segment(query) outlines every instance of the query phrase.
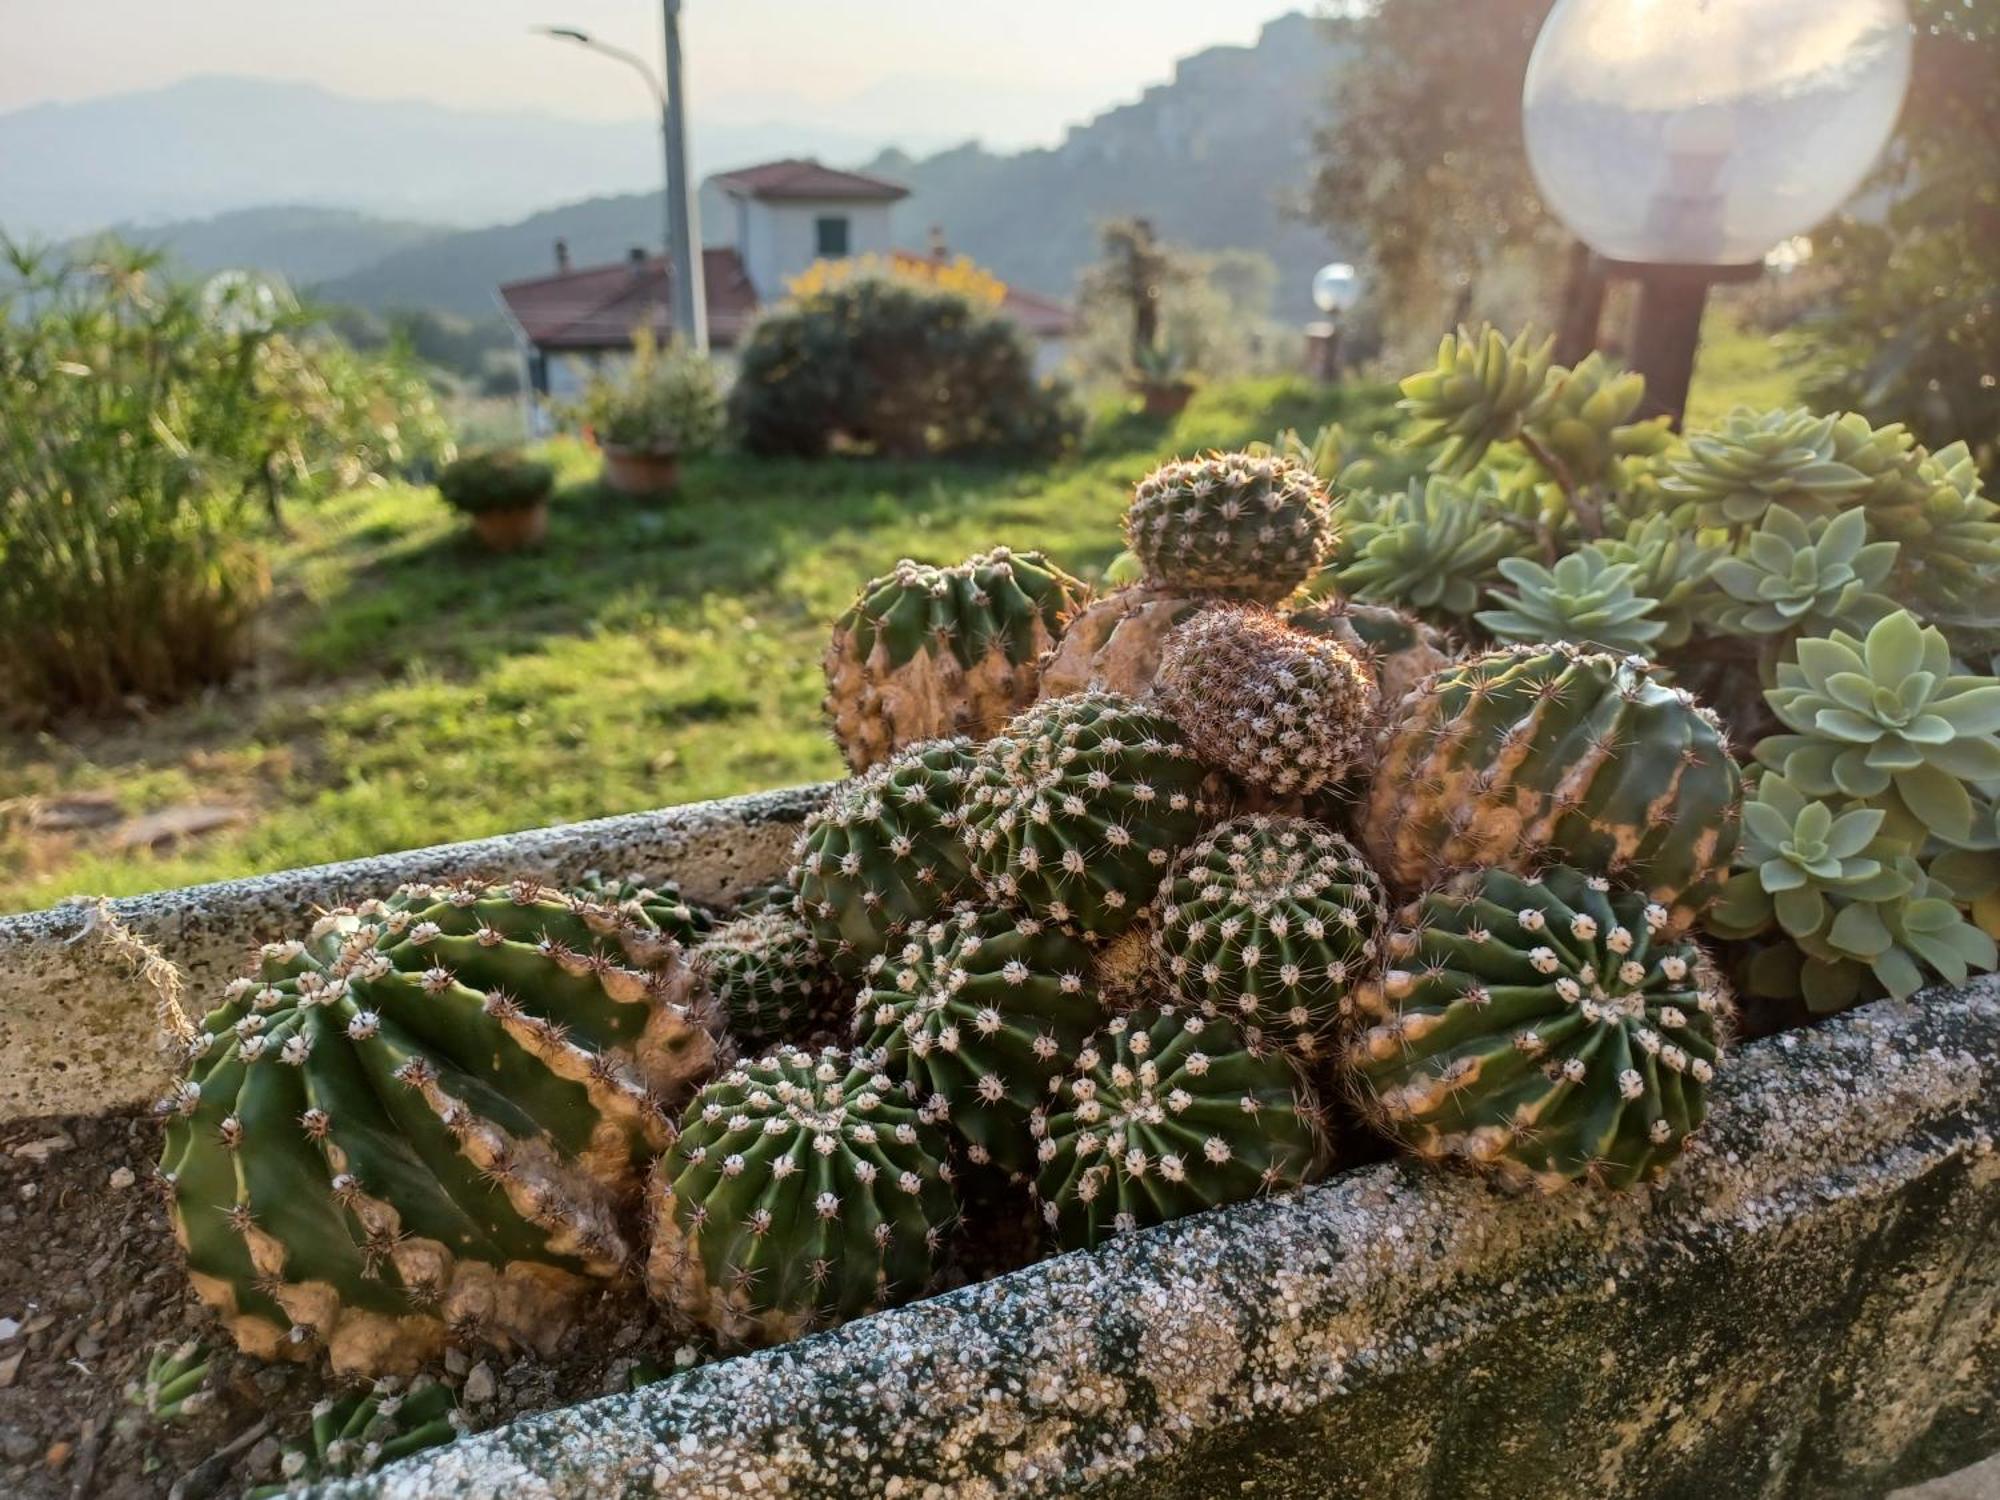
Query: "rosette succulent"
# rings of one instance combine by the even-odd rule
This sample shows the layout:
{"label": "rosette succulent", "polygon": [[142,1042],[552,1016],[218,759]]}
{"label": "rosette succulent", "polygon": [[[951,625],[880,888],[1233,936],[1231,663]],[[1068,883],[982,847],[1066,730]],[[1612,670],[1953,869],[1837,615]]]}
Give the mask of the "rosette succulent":
{"label": "rosette succulent", "polygon": [[1747,538],[1741,555],[1722,558],[1711,567],[1711,578],[1735,602],[1717,617],[1718,628],[1744,635],[1813,635],[1834,628],[1864,629],[1896,608],[1893,602],[1877,592],[1894,567],[1899,545],[1893,541],[1868,543],[1868,517],[1862,509],[1850,509],[1829,520],[1808,523],[1789,510],[1773,508]]}
{"label": "rosette succulent", "polygon": [[1410,484],[1404,493],[1386,496],[1356,492],[1343,502],[1342,512],[1347,528],[1333,574],[1340,590],[1357,598],[1409,608],[1430,617],[1468,618],[1476,609],[1483,589],[1497,576],[1497,564],[1513,550],[1516,538],[1487,492],[1436,474]]}
{"label": "rosette succulent", "polygon": [[1738,407],[1715,429],[1690,435],[1683,452],[1667,457],[1659,489],[1668,502],[1686,506],[1700,526],[1746,531],[1757,526],[1773,506],[1791,510],[1805,518],[1831,515],[1858,499],[1869,485],[1866,475],[1835,457],[1834,417],[1819,417],[1801,408],[1760,412]]}
{"label": "rosette succulent", "polygon": [[1525,557],[1503,557],[1496,568],[1515,588],[1488,590],[1500,609],[1480,611],[1474,618],[1499,640],[1527,642],[1565,641],[1611,651],[1642,652],[1664,633],[1667,624],[1655,616],[1657,601],[1637,594],[1632,584],[1634,565],[1610,562],[1599,548],[1587,545],[1545,567]]}

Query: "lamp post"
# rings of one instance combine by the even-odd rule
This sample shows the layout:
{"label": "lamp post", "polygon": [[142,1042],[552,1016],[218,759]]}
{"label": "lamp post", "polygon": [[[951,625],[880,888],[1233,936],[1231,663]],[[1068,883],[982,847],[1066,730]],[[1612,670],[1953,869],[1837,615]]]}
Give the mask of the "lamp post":
{"label": "lamp post", "polygon": [[1312,294],[1315,305],[1327,317],[1307,327],[1308,370],[1317,378],[1330,383],[1337,377],[1342,316],[1360,299],[1361,283],[1354,266],[1343,261],[1325,264],[1315,273],[1312,284]]}
{"label": "lamp post", "polygon": [[547,26],[538,29],[542,35],[567,41],[623,62],[639,73],[654,98],[661,124],[664,162],[665,254],[669,265],[673,321],[677,330],[698,352],[708,352],[704,275],[699,249],[699,211],[689,177],[680,28],[681,0],[663,0],[666,76],[664,84],[644,60],[632,52],[599,40],[579,28]]}
{"label": "lamp post", "polygon": [[[1647,379],[1649,407],[1681,420],[1708,291],[1716,283],[1755,278],[1767,253],[1831,214],[1863,181],[1892,134],[1909,78],[1912,32],[1902,0],[1558,0],[1536,41],[1523,88],[1524,129],[1529,165],[1549,208],[1594,254],[1599,275],[1634,280],[1640,291],[1631,362]],[[1587,305],[1564,343],[1594,341],[1595,321]],[[1573,265],[1572,281],[1588,297],[1590,280]]]}

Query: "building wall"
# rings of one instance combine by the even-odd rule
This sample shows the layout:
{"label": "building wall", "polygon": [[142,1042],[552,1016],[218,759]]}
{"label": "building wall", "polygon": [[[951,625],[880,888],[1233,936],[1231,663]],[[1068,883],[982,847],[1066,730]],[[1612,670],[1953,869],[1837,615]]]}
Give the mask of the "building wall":
{"label": "building wall", "polygon": [[790,200],[782,202],[744,201],[740,218],[742,242],[738,245],[747,273],[761,301],[768,303],[783,298],[787,282],[809,268],[816,258],[816,220],[823,216],[845,216],[849,222],[849,255],[887,254],[892,244],[889,204],[883,203]]}

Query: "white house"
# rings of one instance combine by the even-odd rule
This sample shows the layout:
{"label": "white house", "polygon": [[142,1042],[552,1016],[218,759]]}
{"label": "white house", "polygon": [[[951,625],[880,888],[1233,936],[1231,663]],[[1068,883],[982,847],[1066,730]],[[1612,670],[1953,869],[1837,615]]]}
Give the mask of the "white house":
{"label": "white house", "polygon": [[703,194],[709,202],[722,199],[732,231],[728,244],[739,252],[746,273],[761,302],[781,299],[789,282],[816,262],[870,254],[885,255],[891,250],[890,206],[909,195],[903,186],[865,174],[828,168],[810,160],[784,160],[711,176]]}

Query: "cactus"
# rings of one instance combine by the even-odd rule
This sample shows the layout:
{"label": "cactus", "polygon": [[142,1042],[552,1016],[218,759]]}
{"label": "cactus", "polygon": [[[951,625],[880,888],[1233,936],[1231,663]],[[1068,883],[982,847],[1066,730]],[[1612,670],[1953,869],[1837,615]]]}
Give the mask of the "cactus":
{"label": "cactus", "polygon": [[1288,595],[1319,569],[1332,549],[1337,533],[1325,487],[1307,467],[1269,454],[1213,453],[1195,460],[1176,460],[1155,470],[1139,483],[1125,517],[1126,542],[1142,564],[1144,583],[1157,591],[1273,602]]}
{"label": "cactus", "polygon": [[854,979],[912,925],[925,922],[949,907],[972,878],[960,831],[960,805],[968,770],[970,741],[954,740],[914,746],[836,788],[825,807],[810,816],[799,839],[789,882],[796,894],[798,911],[836,973]]}
{"label": "cactus", "polygon": [[1430,464],[1435,473],[1461,476],[1473,471],[1493,443],[1510,441],[1548,409],[1553,338],[1532,346],[1527,332],[1511,343],[1487,326],[1475,334],[1463,328],[1443,338],[1435,367],[1403,379],[1401,407],[1413,418],[1404,438],[1410,448],[1440,447]]}
{"label": "cactus", "polygon": [[1602,550],[1587,545],[1545,567],[1525,557],[1502,558],[1497,569],[1514,587],[1512,592],[1495,588],[1488,592],[1501,609],[1480,611],[1475,617],[1496,639],[1521,642],[1568,642],[1616,652],[1641,652],[1666,631],[1666,621],[1654,617],[1658,602],[1637,593],[1633,586],[1634,565],[1610,562]]}
{"label": "cactus", "polygon": [[302,1444],[286,1444],[280,1460],[281,1483],[253,1488],[249,1499],[308,1494],[320,1481],[361,1476],[415,1453],[455,1441],[470,1425],[455,1405],[450,1388],[422,1376],[404,1393],[391,1378],[378,1381],[368,1390],[319,1401],[313,1408],[311,1425]]}
{"label": "cactus", "polygon": [[990,899],[1057,925],[1073,925],[1089,935],[1112,938],[1135,922],[1173,853],[1201,827],[1203,770],[1171,720],[1116,694],[1090,693],[1044,702],[1018,717],[975,758],[965,802],[966,838],[976,876]]}
{"label": "cactus", "polygon": [[1533,878],[1498,869],[1467,873],[1406,909],[1387,942],[1389,968],[1353,991],[1357,1024],[1344,1054],[1365,1112],[1382,1131],[1421,1156],[1464,1160],[1515,1181],[1552,1191],[1580,1178],[1619,1189],[1659,1176],[1705,1117],[1707,1088],[1721,1059],[1732,1009],[1724,987],[1695,944],[1669,936],[1667,909],[1638,893],[1616,892],[1603,877],[1559,865]]}
{"label": "cactus", "polygon": [[1379,709],[1386,713],[1423,680],[1455,658],[1448,636],[1411,613],[1391,606],[1338,598],[1317,601],[1288,613],[1285,621],[1295,629],[1338,641],[1369,669],[1379,684]]}
{"label": "cactus", "polygon": [[1712,566],[1711,578],[1734,602],[1715,618],[1718,629],[1741,635],[1818,635],[1837,626],[1864,629],[1895,609],[1893,602],[1877,592],[1895,565],[1897,542],[1867,542],[1867,514],[1853,508],[1834,518],[1809,524],[1788,510],[1772,508],[1747,540],[1744,555],[1721,558]]}
{"label": "cactus", "polygon": [[619,880],[598,870],[586,871],[573,889],[573,894],[584,900],[617,908],[634,914],[685,946],[691,946],[718,923],[712,910],[688,900],[675,880],[636,873]]}
{"label": "cactus", "polygon": [[713,931],[689,954],[689,965],[721,1011],[729,1033],[749,1049],[804,1040],[820,1032],[837,1033],[846,1025],[848,990],[808,925],[791,910],[768,908],[726,923]]}
{"label": "cactus", "polygon": [[1388,910],[1380,881],[1350,842],[1321,825],[1304,819],[1249,816],[1225,822],[1181,853],[1161,886],[1152,943],[1157,965],[1178,997],[1207,1014],[1227,1016],[1256,1037],[1315,1057],[1341,1013],[1348,988],[1372,972]]}
{"label": "cactus", "polygon": [[1396,495],[1352,494],[1342,504],[1348,529],[1331,573],[1340,590],[1359,599],[1411,609],[1426,616],[1464,619],[1472,614],[1486,585],[1498,576],[1496,566],[1517,544],[1495,499],[1485,490],[1472,488],[1434,474]]}
{"label": "cactus", "polygon": [[257,975],[234,982],[191,1043],[189,1076],[161,1105],[168,1124],[161,1166],[175,1228],[197,1290],[248,1353],[300,1359],[322,1342],[339,1372],[406,1372],[440,1351],[450,1331],[549,1349],[592,1284],[620,1273],[628,1254],[617,1214],[637,1193],[647,1161],[668,1139],[667,1107],[678,1103],[718,1062],[717,1032],[670,940],[618,913],[524,881],[508,888],[407,886],[391,901],[328,914],[303,941],[267,945]]}
{"label": "cactus", "polygon": [[1025,1120],[1081,1042],[1103,1019],[1102,1005],[1090,982],[1093,954],[1080,941],[1029,917],[966,906],[910,933],[900,949],[876,958],[856,1008],[856,1034],[866,1048],[882,1057],[886,1072],[910,1085],[929,1119],[948,1123],[972,1162],[1020,1172],[1030,1163]]}
{"label": "cactus", "polygon": [[1660,490],[1665,501],[1687,508],[1694,523],[1707,528],[1729,528],[1740,536],[1757,527],[1772,506],[1790,509],[1804,519],[1831,516],[1859,497],[1868,486],[1867,476],[1835,457],[1835,419],[1796,409],[1761,412],[1737,407],[1716,430],[1692,434],[1681,453],[1666,455]]}
{"label": "cactus", "polygon": [[655,1299],[732,1341],[771,1342],[920,1295],[935,1275],[941,1243],[957,1215],[945,1140],[882,1070],[880,1057],[830,1048],[815,1055],[787,1048],[736,1068],[710,1084],[687,1108],[675,1144],[654,1166],[649,1214],[653,1233],[645,1283]]}
{"label": "cactus", "polygon": [[828,689],[824,705],[836,740],[852,769],[862,771],[911,743],[958,736],[985,739],[1035,697],[1040,661],[1085,599],[1085,587],[1038,552],[1014,553],[999,547],[950,569],[902,561],[892,573],[870,581],[835,625],[824,663]]}
{"label": "cactus", "polygon": [[1161,664],[1157,690],[1158,706],[1176,723],[1197,755],[1254,789],[1281,797],[1309,795],[1344,777],[1368,745],[1379,699],[1377,685],[1368,670],[1339,642],[1294,630],[1269,610],[1224,605],[1206,609],[1171,635]]}
{"label": "cactus", "polygon": [[1113,692],[1138,700],[1151,694],[1169,634],[1208,604],[1208,598],[1131,586],[1094,601],[1076,617],[1043,665],[1040,692],[1042,702],[1087,691]]}
{"label": "cactus", "polygon": [[1105,1239],[1204,1209],[1303,1184],[1315,1174],[1322,1160],[1324,1133],[1317,1103],[1294,1062],[1280,1050],[1255,1041],[1230,1021],[1163,1005],[1120,1014],[1084,1044],[1047,1103],[1029,1118],[1039,1166],[1033,1188],[1046,1224],[1064,1248],[1092,1247]]}
{"label": "cactus", "polygon": [[214,1397],[207,1384],[211,1365],[211,1353],[199,1339],[191,1339],[175,1345],[158,1345],[150,1355],[143,1380],[131,1382],[126,1389],[126,1399],[157,1421],[178,1422],[192,1419],[213,1404]]}
{"label": "cactus", "polygon": [[796,895],[788,879],[780,879],[746,888],[728,909],[728,918],[735,920],[774,912],[787,913],[794,912],[796,905]]}
{"label": "cactus", "polygon": [[1392,890],[1411,895],[1455,868],[1492,865],[1521,870],[1550,859],[1597,870],[1644,891],[1667,910],[1672,930],[1685,930],[1714,895],[1736,846],[1740,775],[1715,717],[1686,693],[1663,686],[1648,662],[1555,645],[1502,648],[1445,669],[1403,703],[1403,719],[1385,736],[1372,787],[1357,816],[1361,843]]}

